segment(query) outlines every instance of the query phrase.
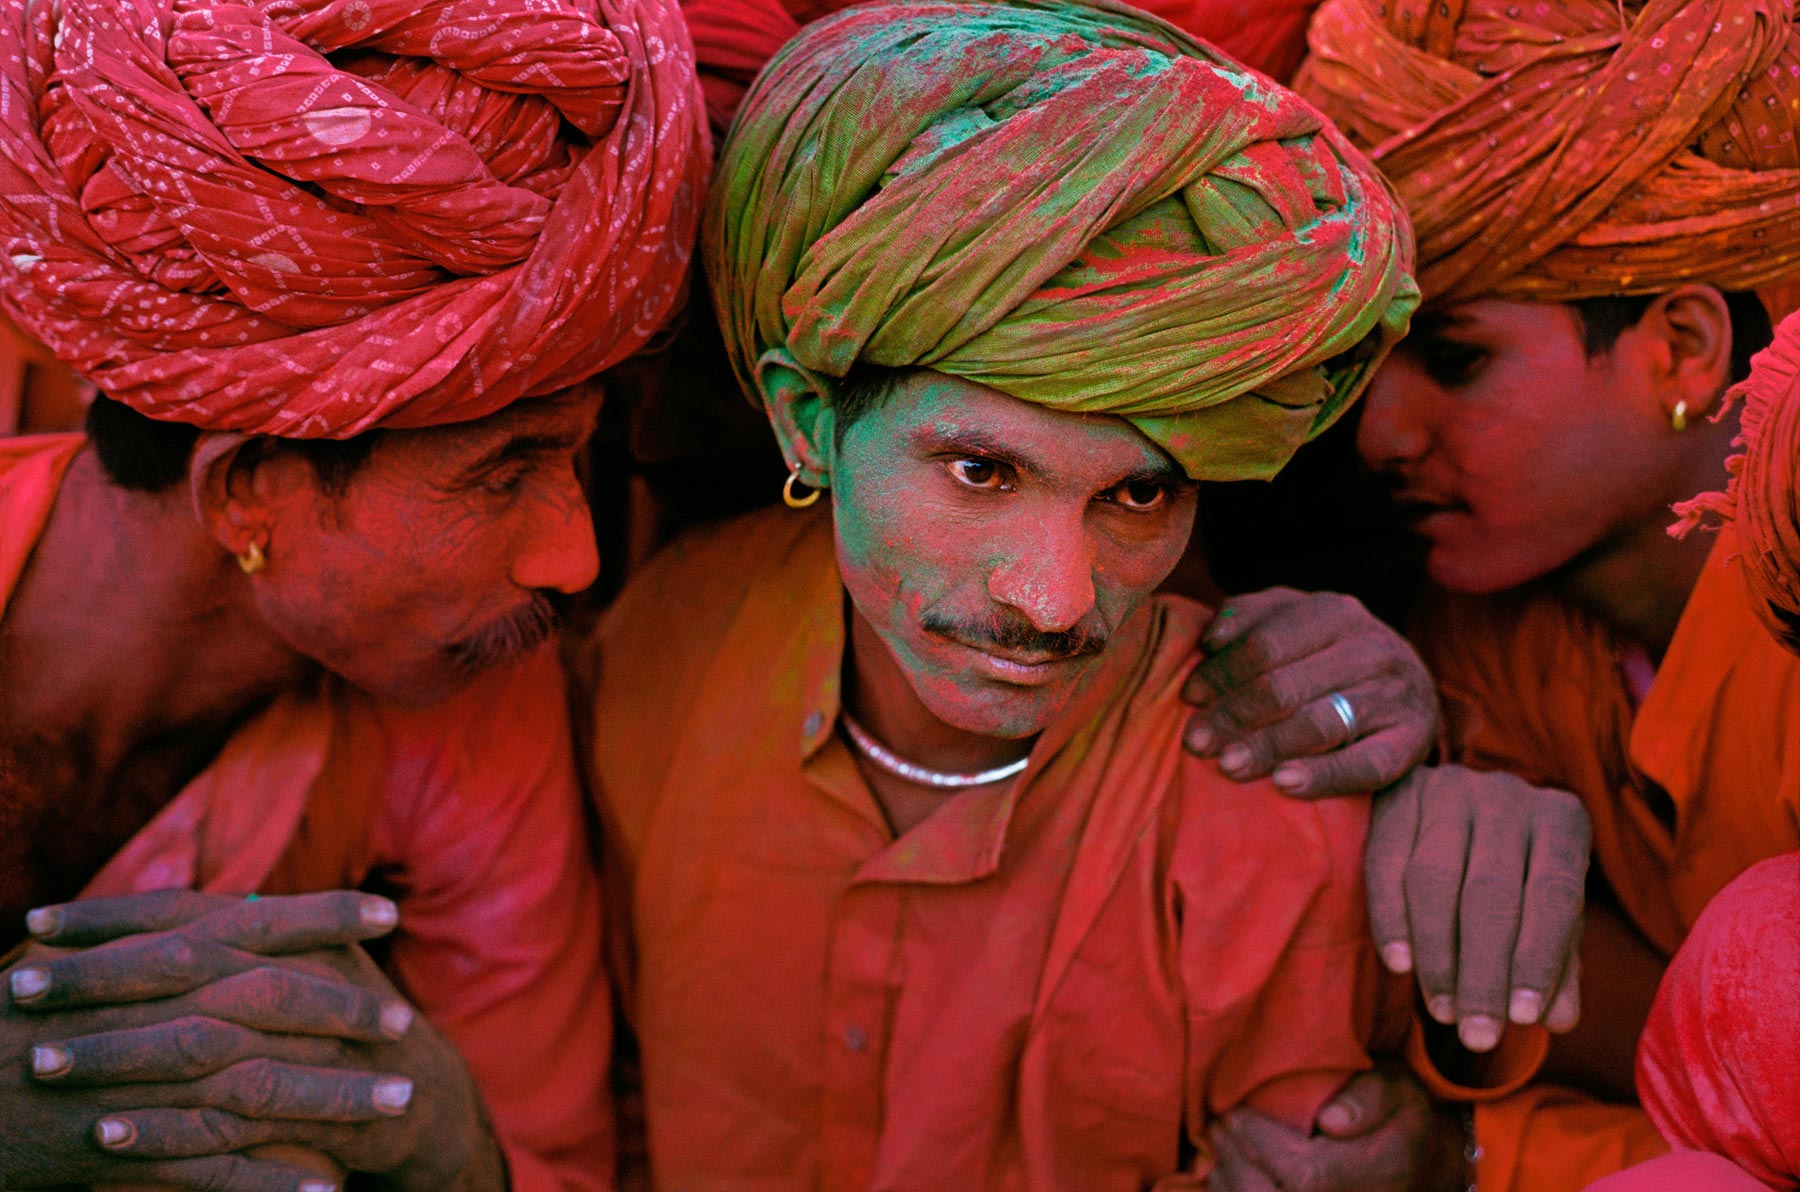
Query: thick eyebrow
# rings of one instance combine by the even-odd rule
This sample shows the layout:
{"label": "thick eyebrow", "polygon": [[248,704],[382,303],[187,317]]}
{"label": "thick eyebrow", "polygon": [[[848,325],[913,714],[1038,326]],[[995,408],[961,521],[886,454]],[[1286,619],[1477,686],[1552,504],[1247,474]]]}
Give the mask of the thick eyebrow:
{"label": "thick eyebrow", "polygon": [[1410,334],[1426,338],[1442,337],[1447,331],[1467,330],[1476,325],[1476,320],[1456,309],[1444,310],[1423,310],[1414,316]]}
{"label": "thick eyebrow", "polygon": [[508,440],[490,449],[461,469],[458,475],[458,483],[471,481],[504,462],[541,454],[559,454],[575,450],[587,437],[585,429],[579,432],[525,434]]}

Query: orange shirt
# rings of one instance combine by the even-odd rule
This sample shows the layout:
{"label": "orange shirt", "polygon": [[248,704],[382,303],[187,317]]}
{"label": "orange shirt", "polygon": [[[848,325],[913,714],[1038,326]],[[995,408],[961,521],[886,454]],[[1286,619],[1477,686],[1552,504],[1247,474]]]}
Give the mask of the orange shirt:
{"label": "orange shirt", "polygon": [[1205,618],[1198,605],[1160,598],[1125,625],[1068,712],[1036,742],[1026,774],[1007,787],[952,793],[926,821],[896,840],[837,730],[846,614],[828,513],[774,509],[680,541],[637,576],[578,657],[579,712],[607,839],[607,866],[630,931],[621,962],[624,1008],[641,1047],[653,1183],[668,1189],[943,1190],[1196,1188],[1208,1165],[1204,1127],[1220,1111],[1247,1103],[1301,1125],[1366,1057],[1378,982],[1360,891],[1366,800],[1288,800],[1267,783],[1237,785],[1181,750],[1182,686]]}
{"label": "orange shirt", "polygon": [[[1640,707],[1625,675],[1626,646],[1614,632],[1550,592],[1522,592],[1482,598],[1439,596],[1425,616],[1420,645],[1444,692],[1452,759],[1481,768],[1504,769],[1581,796],[1593,822],[1595,867],[1633,926],[1664,955],[1672,955],[1708,901],[1739,873],[1763,858],[1800,848],[1800,660],[1782,650],[1755,617],[1732,559],[1736,538],[1728,528],[1712,552]],[[1478,1112],[1478,1130],[1488,1155],[1481,1190],[1571,1190],[1661,1148],[1662,1143],[1637,1109],[1603,1105],[1565,1090],[1537,1088]],[[1602,1013],[1606,973],[1586,972],[1583,986]]]}
{"label": "orange shirt", "polygon": [[[464,694],[428,711],[385,707],[336,682],[282,696],[244,725],[205,769],[105,865],[83,893],[94,897],[185,886],[220,893],[285,892],[367,884],[397,898],[402,917],[385,962],[389,976],[467,1058],[502,1142],[516,1192],[587,1192],[613,1185],[613,1127],[607,1082],[611,1014],[601,953],[600,898],[567,729],[563,672],[553,651],[546,650],[484,676]],[[47,519],[63,476],[85,440],[68,435],[0,440],[0,619]]]}

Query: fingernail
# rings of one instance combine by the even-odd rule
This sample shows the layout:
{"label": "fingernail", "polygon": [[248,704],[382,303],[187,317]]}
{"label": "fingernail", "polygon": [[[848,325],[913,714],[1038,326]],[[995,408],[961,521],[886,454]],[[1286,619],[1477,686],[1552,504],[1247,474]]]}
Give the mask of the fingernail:
{"label": "fingernail", "polygon": [[404,1112],[409,1104],[414,1090],[413,1082],[408,1079],[396,1077],[384,1077],[374,1083],[371,1094],[372,1103],[378,1110],[393,1115],[398,1115]]}
{"label": "fingernail", "polygon": [[1298,793],[1306,788],[1306,776],[1303,768],[1293,763],[1283,763],[1274,770],[1272,780],[1277,787],[1288,793]]}
{"label": "fingernail", "polygon": [[135,1129],[129,1122],[122,1119],[107,1117],[99,1120],[94,1128],[97,1141],[104,1147],[117,1148],[130,1144],[135,1138]]}
{"label": "fingernail", "polygon": [[1212,751],[1215,741],[1213,732],[1208,728],[1200,727],[1191,730],[1188,734],[1188,748],[1196,754],[1205,755]]}
{"label": "fingernail", "polygon": [[52,1044],[34,1046],[32,1050],[31,1066],[34,1075],[43,1078],[53,1078],[64,1074],[72,1068],[73,1061],[72,1052],[66,1047]]}
{"label": "fingernail", "polygon": [[12,996],[15,1002],[28,1002],[40,998],[49,990],[51,983],[50,975],[46,969],[35,967],[15,969],[9,979]]}
{"label": "fingernail", "polygon": [[302,1182],[299,1186],[300,1192],[337,1192],[337,1186],[333,1183],[321,1180],[310,1179]]}
{"label": "fingernail", "polygon": [[1463,1045],[1469,1050],[1477,1052],[1491,1051],[1499,1042],[1502,1028],[1500,1023],[1492,1017],[1477,1015],[1466,1019],[1459,1025],[1459,1037]]}
{"label": "fingernail", "polygon": [[398,924],[399,914],[395,903],[385,898],[375,896],[362,899],[359,914],[362,923],[368,928],[378,930],[391,930]]}
{"label": "fingernail", "polygon": [[1380,952],[1384,964],[1392,973],[1403,974],[1411,972],[1413,965],[1413,958],[1409,943],[1395,941],[1382,945]]}
{"label": "fingernail", "polygon": [[1525,1025],[1536,1023],[1542,1014],[1543,1006],[1543,998],[1540,993],[1530,990],[1517,990],[1511,996],[1509,1006],[1509,1018],[1514,1024]]}
{"label": "fingernail", "polygon": [[1220,760],[1221,768],[1230,773],[1235,774],[1247,768],[1250,762],[1250,752],[1247,747],[1240,744],[1234,744],[1226,748],[1221,755]]}
{"label": "fingernail", "polygon": [[28,932],[35,937],[44,937],[56,934],[61,930],[64,920],[64,913],[60,908],[50,907],[40,907],[29,910],[25,917]]}
{"label": "fingernail", "polygon": [[414,1012],[410,1006],[401,1002],[387,1002],[380,1008],[379,1017],[381,1031],[393,1039],[399,1039],[407,1033],[414,1020]]}
{"label": "fingernail", "polygon": [[1429,999],[1427,1003],[1427,1011],[1433,1019],[1441,1024],[1449,1025],[1455,1021],[1455,1011],[1454,1000],[1450,997],[1440,995]]}
{"label": "fingernail", "polygon": [[1346,1106],[1334,1102],[1324,1106],[1319,1115],[1319,1126],[1327,1131],[1340,1133],[1348,1131],[1354,1127],[1357,1116]]}

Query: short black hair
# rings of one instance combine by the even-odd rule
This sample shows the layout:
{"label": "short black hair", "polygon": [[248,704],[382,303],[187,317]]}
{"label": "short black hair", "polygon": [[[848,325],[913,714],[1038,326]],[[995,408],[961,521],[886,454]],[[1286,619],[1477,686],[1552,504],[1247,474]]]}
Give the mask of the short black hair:
{"label": "short black hair", "polygon": [[[86,432],[109,480],[120,488],[154,494],[170,489],[184,479],[200,429],[187,424],[154,419],[103,395],[95,396],[86,414]],[[331,496],[341,496],[372,453],[383,431],[376,429],[343,440],[259,438],[253,441],[254,460],[282,450],[296,452],[310,464],[322,487]]]}
{"label": "short black hair", "polygon": [[[1584,349],[1590,359],[1610,351],[1621,334],[1638,323],[1658,295],[1634,295],[1630,296],[1603,296],[1570,302],[1582,326]],[[1753,291],[1723,291],[1732,333],[1731,382],[1735,384],[1749,376],[1751,357],[1773,341],[1773,326],[1766,307]]]}
{"label": "short black hair", "polygon": [[835,434],[840,442],[844,432],[859,419],[878,408],[890,397],[894,389],[910,370],[862,363],[854,365],[836,387],[831,398],[831,407],[836,417]]}

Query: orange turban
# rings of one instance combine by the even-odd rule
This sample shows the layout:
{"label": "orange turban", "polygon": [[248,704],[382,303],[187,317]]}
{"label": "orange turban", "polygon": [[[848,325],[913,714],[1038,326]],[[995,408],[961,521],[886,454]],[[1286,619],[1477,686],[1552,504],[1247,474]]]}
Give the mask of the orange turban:
{"label": "orange turban", "polygon": [[1800,313],[1788,317],[1777,329],[1772,344],[1754,357],[1750,377],[1727,394],[1727,404],[1740,397],[1745,401],[1738,444],[1744,451],[1727,462],[1732,476],[1726,492],[1705,495],[1674,507],[1683,520],[1671,532],[1683,536],[1708,513],[1734,519],[1738,527],[1741,565],[1757,611],[1769,629],[1791,649],[1800,654]]}
{"label": "orange turban", "polygon": [[154,418],[287,437],[345,437],[376,425],[411,427],[467,420],[580,380],[637,351],[680,301],[704,180],[706,137],[687,36],[674,0],[5,0],[0,20],[0,307],[111,396]]}
{"label": "orange turban", "polygon": [[1732,290],[1756,289],[1800,269],[1800,37],[1795,37],[1793,0],[1326,0],[1311,26],[1310,56],[1295,85],[1373,155],[1405,201],[1417,233],[1421,287],[1428,299],[1463,300],[1481,296],[1553,301],[1661,291],[1695,280]]}

